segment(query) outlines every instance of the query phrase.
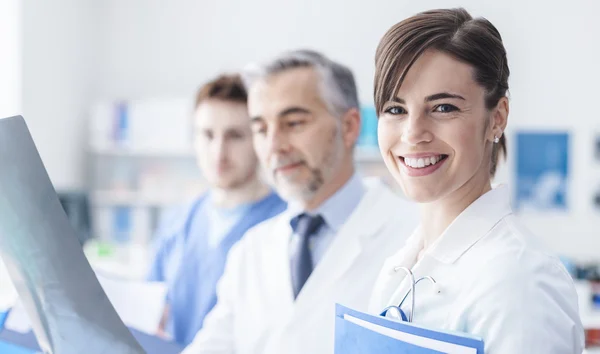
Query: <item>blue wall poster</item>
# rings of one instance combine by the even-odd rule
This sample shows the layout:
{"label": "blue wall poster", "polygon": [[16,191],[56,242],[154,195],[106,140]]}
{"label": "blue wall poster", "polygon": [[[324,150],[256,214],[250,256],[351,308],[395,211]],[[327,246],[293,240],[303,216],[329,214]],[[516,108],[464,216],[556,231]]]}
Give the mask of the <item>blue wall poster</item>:
{"label": "blue wall poster", "polygon": [[371,148],[378,149],[378,120],[376,111],[374,106],[370,105],[363,105],[360,110],[361,116],[361,129],[360,134],[358,140],[358,146],[366,148]]}
{"label": "blue wall poster", "polygon": [[517,134],[516,187],[515,207],[521,211],[540,211],[567,210],[567,199],[569,172],[568,165],[569,151],[569,133],[522,132]]}

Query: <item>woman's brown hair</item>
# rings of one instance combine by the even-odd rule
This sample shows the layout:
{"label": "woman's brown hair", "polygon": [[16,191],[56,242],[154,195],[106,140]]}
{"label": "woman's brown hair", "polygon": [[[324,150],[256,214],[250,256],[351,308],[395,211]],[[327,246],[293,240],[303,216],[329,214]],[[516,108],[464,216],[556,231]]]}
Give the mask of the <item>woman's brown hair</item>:
{"label": "woman's brown hair", "polygon": [[[483,17],[474,19],[464,8],[426,11],[406,19],[390,28],[381,40],[376,52],[376,64],[374,90],[374,99],[378,114],[382,112],[383,105],[397,93],[408,71],[414,62],[427,50],[433,49],[446,53],[474,68],[474,80],[486,90],[485,104],[488,109],[494,108],[502,97],[506,96],[508,88],[509,69],[505,50],[500,33],[493,24]],[[493,177],[497,166],[499,149],[506,157],[506,139],[503,133],[498,144],[494,144],[490,172]]]}

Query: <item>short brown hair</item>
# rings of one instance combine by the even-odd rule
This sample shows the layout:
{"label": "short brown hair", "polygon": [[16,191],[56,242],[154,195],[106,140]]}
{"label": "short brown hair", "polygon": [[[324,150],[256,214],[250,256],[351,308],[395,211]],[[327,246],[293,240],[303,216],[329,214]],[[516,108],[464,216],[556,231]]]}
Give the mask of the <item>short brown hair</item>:
{"label": "short brown hair", "polygon": [[198,107],[199,104],[207,100],[212,99],[247,104],[247,93],[241,78],[239,74],[224,74],[207,83],[200,88],[196,94],[195,107]]}
{"label": "short brown hair", "polygon": [[[377,48],[375,61],[376,65],[374,89],[374,98],[377,111],[380,114],[384,104],[397,93],[408,71],[415,61],[428,49],[434,49],[448,54],[460,61],[467,63],[474,68],[474,80],[486,90],[485,104],[488,109],[495,107],[501,98],[506,96],[508,89],[509,70],[506,53],[500,33],[493,24],[483,17],[474,19],[464,8],[425,11],[406,19],[390,28],[381,40]],[[506,156],[506,141],[504,133],[499,143],[494,145],[490,172],[492,176],[495,174],[498,160],[498,149]]]}

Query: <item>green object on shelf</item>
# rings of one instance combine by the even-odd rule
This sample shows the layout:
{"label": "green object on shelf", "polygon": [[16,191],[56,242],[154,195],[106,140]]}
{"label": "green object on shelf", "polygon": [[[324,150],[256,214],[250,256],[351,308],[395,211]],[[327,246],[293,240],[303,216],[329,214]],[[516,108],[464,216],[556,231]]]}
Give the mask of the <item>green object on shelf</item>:
{"label": "green object on shelf", "polygon": [[97,245],[97,256],[100,257],[108,257],[112,256],[115,252],[115,248],[111,244],[104,242],[99,242]]}

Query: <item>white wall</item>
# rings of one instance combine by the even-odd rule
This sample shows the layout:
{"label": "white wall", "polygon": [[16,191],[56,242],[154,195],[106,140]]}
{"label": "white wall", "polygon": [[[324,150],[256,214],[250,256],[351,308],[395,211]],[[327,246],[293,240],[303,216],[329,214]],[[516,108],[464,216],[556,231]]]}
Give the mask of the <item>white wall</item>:
{"label": "white wall", "polygon": [[106,18],[95,0],[60,0],[46,1],[24,0],[23,5],[23,25],[22,29],[23,59],[23,113],[50,176],[57,189],[78,189],[85,185],[84,153],[85,149],[87,111],[96,94],[97,70],[99,65],[98,52],[100,21]]}
{"label": "white wall", "polygon": [[[21,5],[20,0],[0,0],[0,114],[0,118],[16,115],[21,113],[21,50]],[[0,259],[0,312],[9,308],[14,300],[16,293],[12,287],[6,284],[12,284],[4,265]]]}
{"label": "white wall", "polygon": [[[250,61],[263,58],[287,49],[299,47],[309,47],[321,50],[355,68],[363,100],[370,100],[373,68],[373,54],[379,37],[393,20],[400,18],[398,14],[383,14],[373,5],[367,6],[365,1],[317,0],[301,0],[291,1],[259,0],[197,1],[175,0],[167,2],[156,0],[132,0],[125,2],[117,0],[109,0],[108,13],[111,25],[103,38],[108,49],[107,66],[101,86],[101,93],[108,97],[134,97],[172,93],[190,94],[203,82],[221,71],[238,69]],[[396,10],[404,5],[394,5]],[[388,1],[390,5],[399,1]]]}
{"label": "white wall", "polygon": [[[588,188],[600,181],[600,174],[591,167],[592,131],[600,131],[600,120],[594,106],[600,80],[600,23],[597,19],[600,3],[592,0],[574,0],[569,2],[508,0],[503,2],[474,0],[455,1],[361,0],[233,0],[211,1],[177,0],[107,0],[100,2],[89,0],[56,0],[51,3],[28,0],[24,2],[23,79],[23,109],[53,180],[58,187],[78,187],[84,185],[85,118],[90,102],[96,99],[135,98],[157,96],[192,95],[199,84],[222,71],[238,69],[250,61],[267,57],[285,49],[307,47],[320,50],[352,67],[355,71],[362,101],[372,102],[373,54],[380,37],[392,24],[420,10],[457,5],[465,7],[474,14],[487,16],[501,31],[508,51],[511,70],[511,107],[509,137],[514,130],[525,128],[569,129],[574,134],[571,166],[572,178],[570,213],[556,216],[525,216],[525,221],[557,251],[582,258],[597,256],[600,249],[600,212],[592,210]],[[511,182],[513,173],[512,163],[500,169],[499,180]]]}
{"label": "white wall", "polygon": [[0,53],[2,53],[0,57],[0,117],[6,117],[15,115],[21,113],[21,12],[21,5],[20,0],[0,0]]}
{"label": "white wall", "polygon": [[[572,177],[569,213],[550,216],[524,215],[525,222],[544,238],[552,248],[564,254],[583,258],[598,257],[600,248],[600,212],[592,210],[590,185],[597,186],[600,175],[592,169],[592,130],[600,131],[600,121],[595,106],[600,78],[600,23],[597,19],[600,2],[576,0],[567,2],[510,0],[501,2],[476,0],[448,1],[353,0],[298,0],[210,1],[108,0],[106,21],[110,23],[102,37],[107,55],[99,92],[103,98],[155,96],[177,94],[191,95],[200,83],[221,71],[240,68],[246,63],[290,48],[307,47],[318,49],[347,64],[355,70],[362,100],[371,103],[374,52],[380,37],[393,24],[405,17],[428,8],[464,6],[475,15],[482,15],[491,20],[501,31],[508,51],[511,70],[511,110],[508,134],[522,128],[568,129],[574,134],[571,167]],[[513,176],[512,162],[499,170],[499,180],[510,182]]]}

